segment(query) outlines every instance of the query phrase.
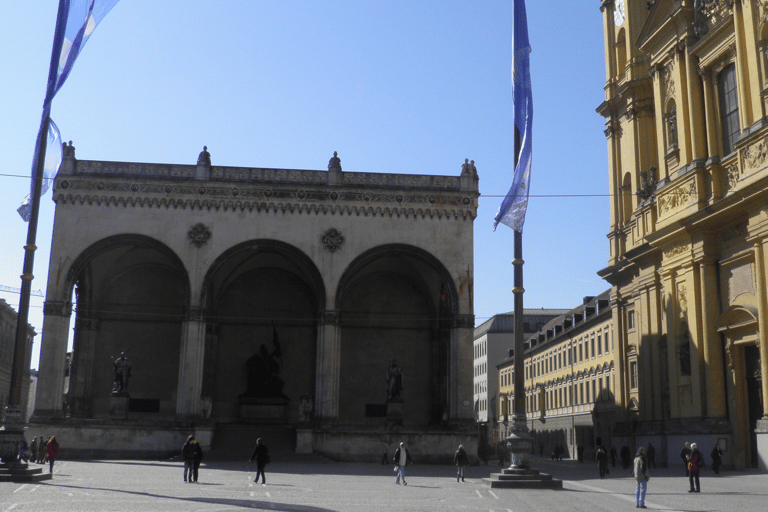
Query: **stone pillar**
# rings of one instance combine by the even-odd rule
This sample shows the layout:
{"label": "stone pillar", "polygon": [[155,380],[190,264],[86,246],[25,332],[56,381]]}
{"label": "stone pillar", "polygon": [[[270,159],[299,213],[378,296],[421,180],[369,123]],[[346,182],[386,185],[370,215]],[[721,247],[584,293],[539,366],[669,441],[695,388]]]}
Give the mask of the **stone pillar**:
{"label": "stone pillar", "polygon": [[704,160],[707,156],[707,151],[705,137],[705,119],[702,111],[703,101],[701,90],[701,80],[698,73],[698,63],[695,61],[696,57],[686,50],[684,53],[686,64],[688,96],[690,106],[688,110],[690,118],[689,119],[692,149],[691,160]]}
{"label": "stone pillar", "polygon": [[763,406],[763,420],[768,420],[768,377],[768,344],[768,306],[766,298],[766,264],[764,256],[763,240],[757,240],[754,245],[755,255],[756,282],[757,286],[756,295],[758,299],[758,345],[760,353],[762,382]]}
{"label": "stone pillar", "polygon": [[43,337],[41,343],[41,352],[37,391],[35,416],[49,417],[62,415],[65,370],[68,339],[68,331],[72,308],[72,302],[47,300],[44,305]]}
{"label": "stone pillar", "polygon": [[187,317],[182,325],[182,334],[177,392],[176,419],[181,420],[198,419],[201,414],[201,401],[206,333],[203,307],[193,307],[188,310]]}
{"label": "stone pillar", "polygon": [[91,385],[91,380],[94,364],[93,358],[96,339],[98,332],[98,320],[91,318],[82,318],[78,314],[76,321],[74,339],[72,366],[70,370],[70,375],[68,399],[70,415],[74,417],[89,417],[91,412],[90,401],[91,395],[90,391]]}
{"label": "stone pillar", "polygon": [[[473,349],[474,315],[455,315],[450,337],[449,368],[449,394],[448,398],[449,420],[469,420],[473,419],[472,389],[473,385]],[[468,400],[468,405],[463,404]]]}
{"label": "stone pillar", "polygon": [[338,420],[339,410],[340,349],[340,331],[338,323],[338,312],[334,310],[322,312],[318,327],[317,344],[316,380],[315,398],[316,417],[324,422],[333,422]]}
{"label": "stone pillar", "polygon": [[715,324],[718,314],[718,298],[717,293],[718,287],[715,263],[712,259],[708,258],[698,261],[701,295],[699,304],[702,328],[701,332],[706,372],[706,416],[726,416],[724,388],[725,384],[724,379],[721,340],[715,328]]}

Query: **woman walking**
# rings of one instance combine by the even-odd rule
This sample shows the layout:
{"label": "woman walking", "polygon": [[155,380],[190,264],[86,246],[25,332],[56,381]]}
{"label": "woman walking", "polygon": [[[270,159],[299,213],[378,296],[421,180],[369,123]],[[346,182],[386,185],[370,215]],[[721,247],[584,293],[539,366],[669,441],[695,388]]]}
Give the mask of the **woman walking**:
{"label": "woman walking", "polygon": [[53,468],[55,460],[59,454],[59,445],[54,436],[51,437],[46,444],[46,451],[49,463],[49,473],[52,473]]}

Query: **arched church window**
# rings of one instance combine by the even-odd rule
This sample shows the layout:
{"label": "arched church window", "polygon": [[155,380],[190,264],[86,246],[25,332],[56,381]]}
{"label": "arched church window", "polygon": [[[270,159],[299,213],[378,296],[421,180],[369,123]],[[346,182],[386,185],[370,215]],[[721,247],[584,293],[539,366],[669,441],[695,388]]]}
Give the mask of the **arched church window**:
{"label": "arched church window", "polygon": [[734,151],[734,146],[741,132],[740,127],[737,84],[735,64],[730,64],[721,71],[718,77],[718,87],[722,134],[723,152],[723,156],[730,154]]}

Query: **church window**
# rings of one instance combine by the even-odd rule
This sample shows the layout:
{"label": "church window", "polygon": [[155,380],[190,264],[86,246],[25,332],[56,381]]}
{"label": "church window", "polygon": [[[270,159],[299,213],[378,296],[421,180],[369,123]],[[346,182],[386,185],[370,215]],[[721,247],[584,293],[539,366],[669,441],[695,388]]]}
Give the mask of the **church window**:
{"label": "church window", "polygon": [[630,385],[631,389],[638,389],[638,369],[636,360],[630,363],[630,381],[631,379]]}
{"label": "church window", "polygon": [[718,83],[723,149],[724,155],[728,155],[734,151],[734,145],[740,134],[740,128],[738,98],[735,64],[730,64],[723,69],[719,76]]}
{"label": "church window", "polygon": [[627,327],[629,331],[631,331],[635,329],[635,314],[633,310],[629,310],[627,314]]}

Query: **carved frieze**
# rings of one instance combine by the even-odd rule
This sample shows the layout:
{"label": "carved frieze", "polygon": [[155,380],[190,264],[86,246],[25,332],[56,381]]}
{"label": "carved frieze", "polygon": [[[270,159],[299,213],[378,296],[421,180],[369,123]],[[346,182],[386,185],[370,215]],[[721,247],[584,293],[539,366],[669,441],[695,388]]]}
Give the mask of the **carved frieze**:
{"label": "carved frieze", "polygon": [[768,162],[768,135],[762,139],[744,148],[741,152],[742,167],[744,175],[750,174],[764,168]]}
{"label": "carved frieze", "polygon": [[729,191],[734,190],[739,180],[739,169],[737,163],[732,163],[726,167],[725,172],[726,186]]}
{"label": "carved frieze", "polygon": [[674,98],[675,94],[675,84],[674,77],[675,63],[675,59],[673,56],[665,67],[662,75],[664,96],[665,99]]}
{"label": "carved frieze", "polygon": [[677,186],[670,190],[665,192],[658,198],[657,202],[660,216],[669,216],[685,208],[691,204],[693,198],[695,198],[695,181],[691,179]]}
{"label": "carved frieze", "polygon": [[73,306],[71,302],[61,301],[45,301],[43,307],[43,312],[45,316],[51,316],[70,317],[72,312],[72,308]]}
{"label": "carved frieze", "polygon": [[665,250],[663,254],[665,260],[671,259],[690,250],[690,246],[687,244],[679,244],[669,248]]}

